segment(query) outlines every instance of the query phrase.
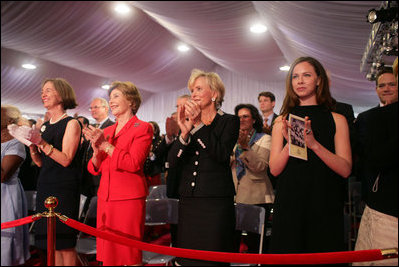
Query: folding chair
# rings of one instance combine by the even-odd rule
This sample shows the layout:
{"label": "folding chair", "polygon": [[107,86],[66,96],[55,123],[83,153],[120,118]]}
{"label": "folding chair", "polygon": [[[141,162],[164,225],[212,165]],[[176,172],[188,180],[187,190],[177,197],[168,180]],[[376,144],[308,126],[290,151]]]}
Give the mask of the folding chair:
{"label": "folding chair", "polygon": [[[90,236],[84,236],[81,231],[80,233],[79,231],[76,248],[79,260],[83,266],[89,266],[89,263],[86,257],[88,255],[95,255],[97,250],[96,249],[96,237]],[[91,198],[87,212],[83,222],[85,224],[95,227],[96,223],[97,211],[97,196]]]}
{"label": "folding chair", "polygon": [[[27,201],[28,215],[32,215],[36,213],[36,201],[37,191],[33,191],[27,190],[29,191],[25,191],[25,193]],[[33,229],[35,222],[35,221],[31,223],[29,229],[29,240],[31,246],[34,246],[35,242],[34,237],[34,233]]]}
{"label": "folding chair", "polygon": [[[173,224],[177,224],[178,220],[178,199],[164,198],[160,199],[146,199],[146,225],[152,226],[156,225]],[[164,255],[152,252],[147,251],[143,251],[143,264],[155,265],[158,264],[165,264],[166,266],[176,257],[168,255]]]}
{"label": "folding chair", "polygon": [[[239,203],[235,203],[236,219],[236,230],[244,232],[250,232],[255,233],[260,235],[259,250],[259,254],[262,254],[265,223],[265,209],[259,206],[248,204]],[[231,266],[248,266],[248,264],[232,263]]]}
{"label": "folding chair", "polygon": [[147,199],[162,199],[167,198],[166,191],[166,185],[159,185],[155,186],[150,186],[149,189],[149,196],[148,194]]}
{"label": "folding chair", "polygon": [[79,212],[78,217],[78,221],[80,221],[81,220],[84,207],[87,200],[87,196],[86,196],[82,194],[80,194]]}

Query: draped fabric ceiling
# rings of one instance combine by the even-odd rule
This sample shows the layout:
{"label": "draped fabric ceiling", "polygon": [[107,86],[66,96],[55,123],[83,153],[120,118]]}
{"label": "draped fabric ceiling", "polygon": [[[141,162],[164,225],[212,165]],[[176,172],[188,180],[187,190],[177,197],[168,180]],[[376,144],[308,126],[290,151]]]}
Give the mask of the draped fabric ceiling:
{"label": "draped fabric ceiling", "polygon": [[[89,108],[91,100],[96,96],[107,97],[107,92],[99,87],[114,80],[131,81],[136,84],[142,94],[143,102],[138,114],[143,119],[161,122],[174,111],[175,99],[179,94],[188,93],[186,86],[191,70],[195,68],[218,72],[226,86],[226,96],[222,109],[231,113],[236,105],[243,102],[257,104],[257,94],[264,90],[273,91],[277,97],[276,112],[279,112],[285,92],[285,72],[280,71],[278,67],[292,63],[297,57],[306,55],[317,58],[331,74],[331,94],[339,101],[352,104],[356,113],[377,105],[378,101],[374,88],[374,82],[367,81],[364,73],[360,73],[360,63],[371,29],[365,17],[369,9],[380,7],[381,1],[337,1],[323,2],[269,1],[265,2],[253,1],[238,2],[190,1],[183,2],[165,1],[126,1],[132,8],[132,12],[124,18],[113,11],[114,2],[56,1],[52,2],[30,1],[1,1],[1,102],[15,105],[28,115],[41,114],[45,112],[40,99],[40,83],[47,77],[62,77],[68,80],[75,89],[79,106],[68,113],[78,113],[91,119]],[[248,30],[252,22],[263,22],[269,30],[262,35],[255,35]],[[33,62],[39,66],[36,70],[21,69],[21,63]],[[184,53],[175,49],[178,43],[186,43],[191,49]]]}

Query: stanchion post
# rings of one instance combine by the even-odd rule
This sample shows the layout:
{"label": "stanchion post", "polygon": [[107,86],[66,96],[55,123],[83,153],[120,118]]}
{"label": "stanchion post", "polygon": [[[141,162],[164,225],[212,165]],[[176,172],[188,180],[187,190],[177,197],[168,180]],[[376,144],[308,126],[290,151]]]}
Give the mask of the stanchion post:
{"label": "stanchion post", "polygon": [[56,223],[56,215],[54,211],[54,209],[58,204],[58,199],[55,197],[51,196],[46,199],[44,204],[47,209],[49,210],[46,217],[47,217],[47,266],[54,266],[55,264],[55,255],[56,241],[55,237]]}

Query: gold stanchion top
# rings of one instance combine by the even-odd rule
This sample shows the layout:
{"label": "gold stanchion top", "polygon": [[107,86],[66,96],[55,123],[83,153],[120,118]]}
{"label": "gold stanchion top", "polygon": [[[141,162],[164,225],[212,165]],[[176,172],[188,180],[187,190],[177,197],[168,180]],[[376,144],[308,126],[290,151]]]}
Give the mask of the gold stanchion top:
{"label": "gold stanchion top", "polygon": [[49,210],[51,213],[58,204],[58,199],[56,197],[52,196],[48,197],[45,201],[44,204],[47,209],[49,209]]}

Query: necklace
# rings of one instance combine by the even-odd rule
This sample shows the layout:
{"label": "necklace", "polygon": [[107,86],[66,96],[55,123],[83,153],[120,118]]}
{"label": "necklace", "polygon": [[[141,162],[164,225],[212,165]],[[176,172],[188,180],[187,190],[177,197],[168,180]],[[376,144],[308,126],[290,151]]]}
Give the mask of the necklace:
{"label": "necklace", "polygon": [[53,122],[51,117],[49,122],[51,123],[49,124],[54,124],[58,122],[62,119],[66,117],[67,115],[67,113],[64,113],[62,116],[55,121]]}

